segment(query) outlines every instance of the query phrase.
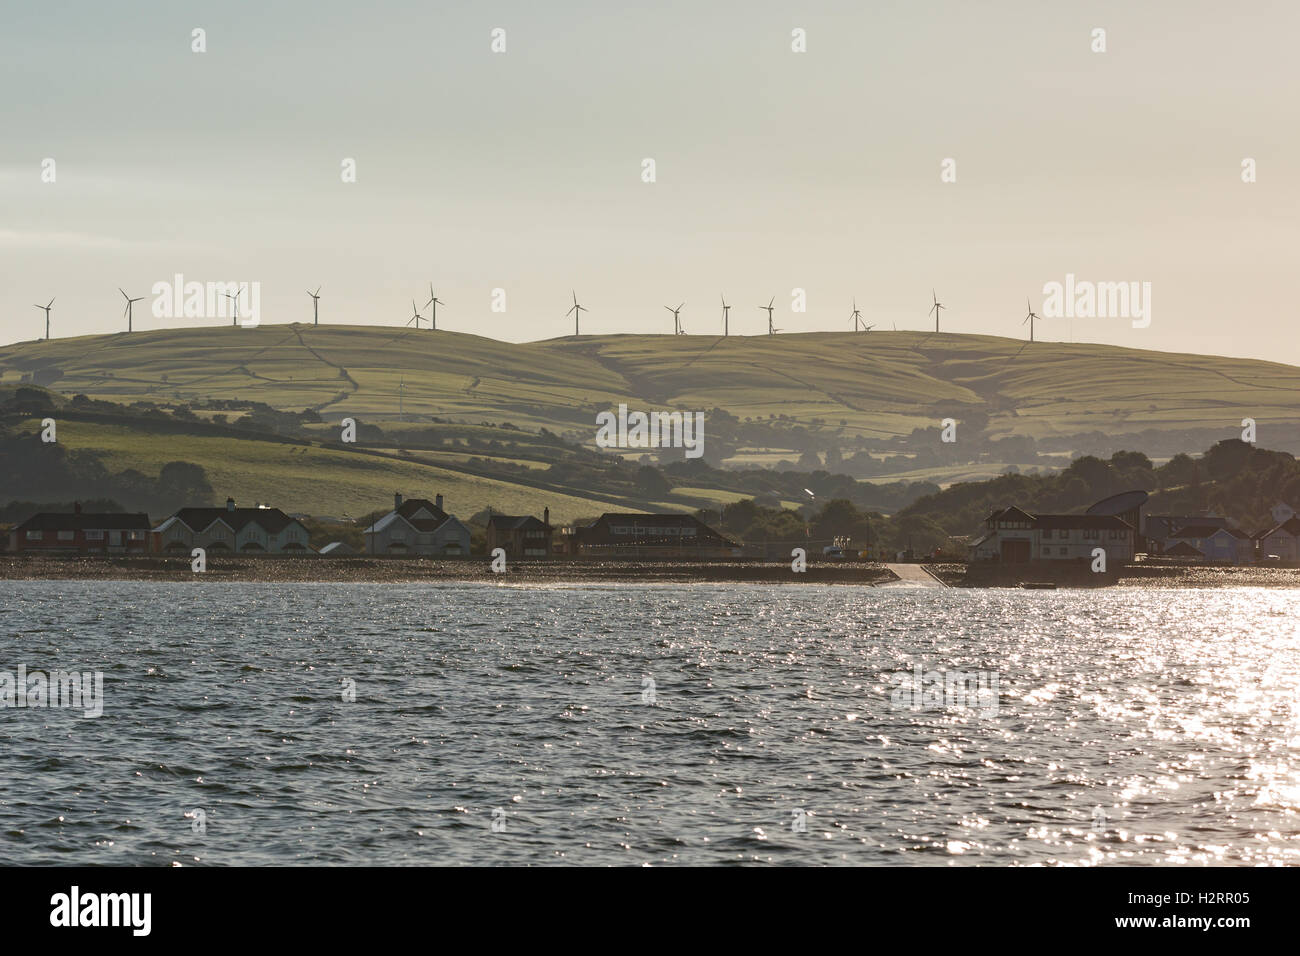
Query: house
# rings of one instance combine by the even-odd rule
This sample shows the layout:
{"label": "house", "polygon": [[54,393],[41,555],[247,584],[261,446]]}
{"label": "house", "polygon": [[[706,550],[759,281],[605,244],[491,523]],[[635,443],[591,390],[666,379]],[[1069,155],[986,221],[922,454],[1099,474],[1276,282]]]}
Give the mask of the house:
{"label": "house", "polygon": [[[1169,555],[1178,550],[1181,543],[1189,545],[1208,563],[1245,564],[1253,563],[1255,559],[1255,541],[1251,536],[1238,529],[1224,526],[1192,525],[1173,532],[1167,539],[1170,545],[1162,554]],[[1183,550],[1179,553],[1184,557],[1190,556]]]}
{"label": "house", "polygon": [[443,510],[443,496],[439,493],[433,502],[423,499],[404,500],[400,493],[395,493],[393,510],[377,520],[365,530],[366,554],[384,555],[469,556],[471,533],[467,526]]}
{"label": "house", "polygon": [[183,508],[153,529],[153,550],[163,553],[176,553],[188,555],[193,548],[201,548],[207,551],[225,551],[243,554],[311,554],[308,529],[297,519],[289,516],[279,509],[266,507],[238,508],[233,498],[228,498],[225,507],[197,507]]}
{"label": "house", "polygon": [[683,514],[606,513],[589,525],[575,528],[572,543],[572,553],[584,556],[607,557],[686,558],[707,559],[726,558],[741,555],[740,544],[722,536],[694,516]]}
{"label": "house", "polygon": [[1205,555],[1185,540],[1179,542],[1163,553],[1162,557],[1174,560],[1193,562],[1205,562]]}
{"label": "house", "polygon": [[1163,554],[1177,543],[1174,533],[1189,527],[1218,529],[1229,527],[1231,521],[1226,517],[1211,515],[1146,515],[1143,521],[1143,533],[1146,539],[1147,553],[1153,556]]}
{"label": "house", "polygon": [[971,561],[977,562],[1025,563],[1036,562],[1092,561],[1094,549],[1103,548],[1109,566],[1132,562],[1134,553],[1135,532],[1132,526],[1116,515],[1066,515],[1054,514],[1032,515],[1014,506],[993,512],[985,519],[986,533],[971,546]]}
{"label": "house", "polygon": [[105,554],[145,554],[149,549],[149,517],[142,513],[83,513],[80,504],[75,504],[73,513],[39,513],[13,527],[8,536],[10,552]]}
{"label": "house", "polygon": [[1255,536],[1258,558],[1261,562],[1266,561],[1275,556],[1279,561],[1287,563],[1295,563],[1300,560],[1300,517],[1293,516],[1268,530],[1260,532]]}
{"label": "house", "polygon": [[486,546],[489,553],[498,548],[502,548],[508,558],[539,557],[549,557],[553,554],[552,541],[552,530],[549,519],[549,508],[545,508],[541,521],[533,516],[490,515],[486,530]]}

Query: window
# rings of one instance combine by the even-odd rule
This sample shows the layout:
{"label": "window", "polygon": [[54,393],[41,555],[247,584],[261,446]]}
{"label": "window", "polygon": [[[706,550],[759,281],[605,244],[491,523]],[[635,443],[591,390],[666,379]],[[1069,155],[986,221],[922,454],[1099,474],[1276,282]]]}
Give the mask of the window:
{"label": "window", "polygon": [[144,532],[140,530],[133,530],[128,532],[128,539],[134,541],[144,540]]}
{"label": "window", "polygon": [[1092,540],[1099,539],[1100,535],[1098,529],[1085,529],[1083,533],[1084,540]]}
{"label": "window", "polygon": [[43,539],[43,532],[39,530],[28,530],[25,536],[28,541],[38,541]]}
{"label": "window", "polygon": [[85,537],[87,541],[103,541],[105,532],[102,530],[87,530],[85,533]]}
{"label": "window", "polygon": [[1066,556],[1069,550],[1063,546],[1059,548],[1059,552],[1061,556]]}
{"label": "window", "polygon": [[61,530],[57,532],[57,537],[59,541],[70,541],[75,540],[75,532],[71,530]]}

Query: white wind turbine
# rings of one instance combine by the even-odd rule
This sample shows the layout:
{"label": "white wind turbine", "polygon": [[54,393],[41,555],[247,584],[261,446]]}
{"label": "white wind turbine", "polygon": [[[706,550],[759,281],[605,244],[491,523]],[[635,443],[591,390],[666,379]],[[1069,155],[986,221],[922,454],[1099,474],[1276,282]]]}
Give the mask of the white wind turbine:
{"label": "white wind turbine", "polygon": [[131,332],[133,327],[133,321],[132,306],[135,301],[142,301],[144,297],[130,298],[119,286],[119,291],[123,296],[126,301],[124,310],[124,314],[128,319],[128,332]]}
{"label": "white wind turbine", "polygon": [[680,335],[685,333],[680,324],[679,313],[684,305],[683,301],[676,309],[666,306],[664,307],[673,314],[675,326],[675,335]]}
{"label": "white wind turbine", "polygon": [[48,342],[50,338],[50,314],[54,298],[52,298],[48,304],[44,306],[37,304],[33,307],[44,310],[45,314],[45,319],[46,331],[45,338]]}
{"label": "white wind turbine", "polygon": [[310,291],[306,293],[313,298],[313,325],[315,326],[319,324],[318,319],[318,306],[320,295],[320,285],[314,293]]}
{"label": "white wind turbine", "polygon": [[430,300],[425,304],[432,307],[431,316],[431,330],[436,330],[436,308],[438,304],[446,304],[439,299],[435,295],[432,281],[430,284]]}
{"label": "white wind turbine", "polygon": [[932,294],[933,304],[931,310],[928,310],[927,315],[933,313],[935,317],[935,331],[939,332],[939,311],[947,307],[938,302],[937,296],[932,288]]}
{"label": "white wind turbine", "polygon": [[571,314],[574,316],[575,324],[575,337],[579,336],[579,321],[581,312],[588,310],[579,304],[576,298],[576,291],[573,291],[573,307],[566,313],[566,317]]}

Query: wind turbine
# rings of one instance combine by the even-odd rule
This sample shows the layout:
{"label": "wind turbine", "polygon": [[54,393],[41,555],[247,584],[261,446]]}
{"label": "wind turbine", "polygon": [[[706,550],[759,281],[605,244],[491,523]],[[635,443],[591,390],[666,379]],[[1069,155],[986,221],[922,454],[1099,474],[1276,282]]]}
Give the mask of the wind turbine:
{"label": "wind turbine", "polygon": [[722,304],[724,323],[724,337],[728,336],[729,326],[729,312],[730,306],[725,301],[725,296],[720,296]]}
{"label": "wind turbine", "polygon": [[319,293],[321,287],[318,286],[318,288],[315,293],[308,291],[307,294],[313,298],[313,325],[318,325],[318,302],[320,297]]}
{"label": "wind turbine", "polygon": [[412,299],[413,315],[405,324],[408,326],[414,324],[418,331],[419,323],[425,318],[419,314],[414,301]]}
{"label": "wind turbine", "polygon": [[46,329],[46,334],[45,338],[48,342],[50,338],[50,313],[54,299],[53,297],[47,306],[34,305],[34,307],[45,311]]}
{"label": "wind turbine", "polygon": [[232,317],[232,326],[238,325],[238,299],[243,290],[241,287],[232,297],[230,294],[224,294],[226,298],[234,300],[234,307]]}
{"label": "wind turbine", "polygon": [[856,306],[856,300],[854,297],[853,304],[853,309],[851,315],[854,321],[854,331],[869,331],[875,326],[865,326],[861,319],[861,313]]}
{"label": "wind turbine", "polygon": [[431,330],[436,330],[436,306],[439,304],[445,304],[439,299],[435,295],[432,282],[430,285],[430,299],[425,305],[432,306],[431,319]]}
{"label": "wind turbine", "polygon": [[770,301],[768,307],[759,306],[760,310],[766,310],[768,314],[769,336],[773,335],[778,330],[773,327],[773,321],[772,314],[774,310],[774,295]]}
{"label": "wind turbine", "polygon": [[576,298],[576,290],[573,293],[573,307],[566,313],[566,317],[571,314],[575,317],[575,337],[579,336],[579,325],[580,313],[588,310],[579,304]]}
{"label": "wind turbine", "polygon": [[935,316],[935,320],[936,326],[934,331],[939,332],[939,311],[947,307],[938,302],[937,296],[932,288],[932,294],[933,302],[932,309],[927,312],[927,316],[932,312]]}
{"label": "wind turbine", "polygon": [[680,324],[679,313],[684,305],[683,301],[676,309],[666,306],[664,307],[673,314],[675,325],[675,334],[678,335],[684,334]]}
{"label": "wind turbine", "polygon": [[124,314],[128,319],[128,332],[132,331],[133,316],[132,313],[132,306],[135,301],[142,301],[144,297],[130,298],[119,286],[119,291],[127,302],[124,309]]}
{"label": "wind turbine", "polygon": [[1024,320],[1022,320],[1022,325],[1027,321],[1030,325],[1030,336],[1029,340],[1032,344],[1034,340],[1034,321],[1040,319],[1033,311],[1028,298],[1027,300],[1027,307],[1028,313]]}

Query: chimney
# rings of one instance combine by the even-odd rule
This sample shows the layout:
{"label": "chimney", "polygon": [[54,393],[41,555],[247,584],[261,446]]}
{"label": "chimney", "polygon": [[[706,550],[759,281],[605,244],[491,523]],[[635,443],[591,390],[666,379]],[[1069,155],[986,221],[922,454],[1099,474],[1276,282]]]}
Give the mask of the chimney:
{"label": "chimney", "polygon": [[442,494],[437,494],[435,500],[435,504],[438,509],[441,510],[443,509],[443,505],[444,499]]}
{"label": "chimney", "polygon": [[399,510],[403,502],[403,495],[399,492],[395,492],[394,497],[394,510]]}
{"label": "chimney", "polygon": [[228,497],[226,503],[226,510],[229,512],[233,512],[235,509],[235,501],[232,497]]}
{"label": "chimney", "polygon": [[82,514],[82,507],[79,501],[74,503],[74,514]]}
{"label": "chimney", "polygon": [[550,527],[549,516],[549,507],[544,508],[543,522],[547,529],[551,528]]}

